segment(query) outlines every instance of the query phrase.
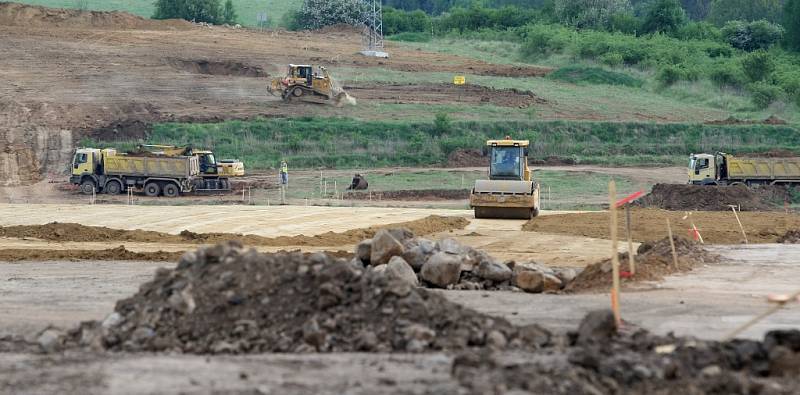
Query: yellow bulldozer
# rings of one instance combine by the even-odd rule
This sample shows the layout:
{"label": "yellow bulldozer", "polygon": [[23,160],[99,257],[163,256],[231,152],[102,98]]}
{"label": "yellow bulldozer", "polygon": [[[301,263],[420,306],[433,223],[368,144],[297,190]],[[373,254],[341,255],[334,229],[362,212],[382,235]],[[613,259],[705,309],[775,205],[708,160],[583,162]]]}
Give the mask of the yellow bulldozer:
{"label": "yellow bulldozer", "polygon": [[281,97],[284,101],[289,102],[297,101],[319,103],[328,103],[341,106],[348,102],[353,103],[354,101],[332,78],[325,67],[318,67],[315,72],[313,65],[305,65],[289,64],[286,76],[272,79],[267,89],[272,95]]}
{"label": "yellow bulldozer", "polygon": [[475,218],[491,218],[530,219],[538,215],[540,204],[538,183],[533,180],[533,173],[528,164],[528,158],[529,140],[515,140],[508,137],[502,140],[488,140],[483,148],[483,154],[490,157],[489,180],[477,180],[470,194],[470,205],[474,210]]}

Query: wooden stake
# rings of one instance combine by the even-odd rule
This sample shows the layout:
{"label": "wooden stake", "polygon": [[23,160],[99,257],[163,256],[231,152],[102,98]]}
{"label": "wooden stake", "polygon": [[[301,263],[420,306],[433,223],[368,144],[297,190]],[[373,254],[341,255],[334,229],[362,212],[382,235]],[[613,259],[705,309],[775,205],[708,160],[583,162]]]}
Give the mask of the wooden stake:
{"label": "wooden stake", "polygon": [[671,226],[669,218],[666,218],[668,235],[670,243],[673,260],[673,265],[676,270],[678,269],[678,262],[677,255],[674,243],[673,236],[671,229]]}
{"label": "wooden stake", "polygon": [[629,267],[631,275],[635,275],[636,271],[635,261],[632,241],[630,204],[625,204],[626,224],[627,241],[628,247],[629,263]]}
{"label": "wooden stake", "polygon": [[731,208],[734,214],[736,219],[744,238],[745,244],[749,244],[746,234],[746,233],[740,220],[737,213],[736,206],[734,205],[729,205]]}
{"label": "wooden stake", "polygon": [[609,183],[610,220],[610,230],[612,245],[611,249],[612,257],[612,278],[613,284],[611,292],[612,310],[613,311],[617,327],[619,327],[621,323],[621,317],[619,303],[619,291],[620,287],[619,268],[617,229],[618,223],[616,205],[616,187],[613,178]]}
{"label": "wooden stake", "polygon": [[755,317],[730,333],[722,341],[727,341],[732,339],[736,336],[757,323],[772,314],[783,308],[785,304],[795,300],[800,296],[800,290],[798,290],[789,297],[786,301],[780,302],[763,313]]}

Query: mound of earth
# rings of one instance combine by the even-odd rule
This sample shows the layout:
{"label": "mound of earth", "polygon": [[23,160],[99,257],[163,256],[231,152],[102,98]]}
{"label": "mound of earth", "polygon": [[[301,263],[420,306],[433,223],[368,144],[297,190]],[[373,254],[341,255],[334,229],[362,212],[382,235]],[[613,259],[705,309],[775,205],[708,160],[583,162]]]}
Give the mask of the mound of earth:
{"label": "mound of earth", "polygon": [[88,322],[71,331],[67,337],[70,345],[91,346],[102,349],[133,351],[171,351],[205,354],[212,353],[402,351],[458,350],[473,347],[496,346],[534,347],[548,342],[550,334],[537,326],[515,327],[503,319],[490,317],[462,307],[441,296],[365,269],[360,265],[320,253],[308,255],[293,253],[262,254],[252,250],[245,250],[238,242],[229,242],[185,254],[175,269],[159,269],[152,281],[143,284],[134,296],[117,302],[114,312],[102,322]]}
{"label": "mound of earth", "polygon": [[168,29],[190,29],[192,24],[183,20],[156,20],[146,19],[126,12],[84,11],[72,9],[63,9],[4,2],[0,4],[0,25],[32,27],[61,27],[127,29],[155,29],[159,30]]}
{"label": "mound of earth", "polygon": [[612,313],[608,311],[595,311],[586,316],[577,331],[569,333],[567,344],[561,347],[546,348],[533,353],[505,353],[497,351],[462,352],[453,361],[452,374],[469,393],[476,394],[682,394],[800,394],[800,330],[777,330],[768,332],[763,341],[735,340],[724,342],[704,341],[689,337],[657,336],[643,330],[616,330]]}
{"label": "mound of earth", "polygon": [[[636,273],[630,276],[631,268],[627,253],[619,254],[620,270],[622,274],[621,281],[623,285],[635,282],[660,280],[667,275],[680,272],[689,271],[696,265],[717,261],[719,257],[704,250],[699,244],[684,238],[678,237],[673,238],[677,255],[678,265],[674,264],[669,238],[668,237],[655,242],[646,242],[641,244],[635,257]],[[590,265],[580,272],[575,279],[566,285],[565,292],[576,292],[601,289],[608,290],[612,284],[612,263],[610,258]]]}
{"label": "mound of earth", "polygon": [[100,260],[107,261],[122,260],[145,261],[168,261],[175,262],[182,254],[182,252],[166,252],[162,251],[150,252],[135,252],[128,250],[123,246],[110,249],[98,250],[51,250],[29,249],[4,249],[0,250],[0,261],[41,261],[64,260]]}
{"label": "mound of earth", "polygon": [[477,104],[485,103],[507,107],[525,108],[539,104],[546,104],[547,101],[537,96],[533,92],[516,89],[498,89],[477,85],[429,84],[422,85],[416,84],[359,84],[361,85],[344,86],[344,90],[361,100],[377,100],[399,104],[440,104],[444,102],[472,103]]}
{"label": "mound of earth", "polygon": [[82,224],[53,222],[45,225],[23,225],[0,227],[0,237],[19,238],[34,238],[43,240],[80,242],[97,241],[184,243],[198,243],[209,244],[232,240],[238,240],[250,246],[336,246],[352,244],[371,237],[380,229],[399,227],[407,228],[416,234],[422,235],[464,228],[470,222],[462,217],[430,216],[422,219],[400,223],[350,230],[343,232],[327,232],[319,235],[309,236],[304,235],[271,237],[225,233],[197,233],[186,230],[177,235],[154,231],[113,229],[106,227],[87,226]]}
{"label": "mound of earth", "polygon": [[489,163],[489,157],[482,155],[481,151],[477,149],[460,149],[452,152],[448,155],[447,162],[447,167],[488,167]]}
{"label": "mound of earth", "polygon": [[427,190],[402,190],[374,192],[351,192],[345,195],[345,199],[364,200],[372,199],[375,200],[461,200],[468,199],[470,194],[470,190],[452,189],[431,189]]}
{"label": "mound of earth", "polygon": [[658,208],[669,210],[685,210],[718,211],[731,210],[730,205],[736,206],[739,211],[760,211],[774,209],[771,205],[763,200],[760,195],[744,185],[726,186],[709,186],[682,184],[655,184],[651,192],[635,203],[643,207]]}
{"label": "mound of earth", "polygon": [[776,241],[777,243],[792,244],[800,244],[800,230],[796,229],[787,231],[784,235],[779,237]]}
{"label": "mound of earth", "polygon": [[200,60],[168,59],[166,62],[176,69],[185,71],[196,74],[233,76],[256,77],[260,78],[270,76],[259,66],[248,65],[237,61],[222,61]]}

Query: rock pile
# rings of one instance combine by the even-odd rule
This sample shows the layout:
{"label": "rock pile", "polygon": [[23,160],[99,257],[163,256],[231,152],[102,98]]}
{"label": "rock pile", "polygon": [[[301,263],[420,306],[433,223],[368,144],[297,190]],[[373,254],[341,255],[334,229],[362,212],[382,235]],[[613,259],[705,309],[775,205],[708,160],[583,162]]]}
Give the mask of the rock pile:
{"label": "rock pile", "polygon": [[454,361],[453,374],[470,393],[482,394],[501,393],[574,394],[794,394],[800,393],[800,331],[795,330],[767,332],[764,341],[742,340],[738,339],[728,342],[703,341],[688,337],[657,336],[643,330],[617,332],[611,311],[597,311],[586,316],[577,331],[568,333],[566,341],[536,352],[511,354],[485,350],[461,353]]}
{"label": "rock pile", "polygon": [[519,290],[535,293],[560,290],[577,275],[575,269],[554,269],[535,263],[499,262],[484,252],[463,245],[452,239],[447,238],[436,242],[423,238],[416,237],[410,232],[404,229],[388,229],[377,232],[373,238],[362,241],[355,249],[355,263],[369,268],[373,271],[384,273],[389,277],[401,279],[413,286],[420,284],[428,287],[465,290]]}
{"label": "rock pile", "polygon": [[790,244],[796,244],[800,243],[800,229],[793,229],[788,231],[783,235],[779,237],[776,241],[777,243]]}
{"label": "rock pile", "polygon": [[[404,253],[405,246],[391,243],[408,231],[394,230],[376,235],[369,257],[376,262],[385,262],[385,275],[348,261],[321,253],[311,254],[289,253],[265,254],[245,249],[238,242],[228,242],[185,254],[175,269],[162,269],[132,297],[118,301],[114,312],[101,322],[86,322],[69,332],[63,340],[48,336],[42,340],[50,350],[72,346],[121,351],[169,351],[201,354],[279,352],[403,351],[457,350],[472,347],[533,347],[549,343],[550,334],[537,326],[515,327],[503,319],[489,317],[448,301],[443,296],[414,287],[415,273],[401,258],[390,253]],[[444,279],[449,273],[438,273]],[[423,244],[420,248],[433,248]]]}

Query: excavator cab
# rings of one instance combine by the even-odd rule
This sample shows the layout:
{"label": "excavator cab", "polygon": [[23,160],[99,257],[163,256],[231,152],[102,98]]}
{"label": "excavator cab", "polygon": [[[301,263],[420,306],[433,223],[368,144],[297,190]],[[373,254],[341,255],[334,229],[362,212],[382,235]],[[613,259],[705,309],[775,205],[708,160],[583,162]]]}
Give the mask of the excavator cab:
{"label": "excavator cab", "polygon": [[530,144],[528,140],[515,140],[508,137],[502,140],[488,140],[482,152],[490,157],[489,180],[477,180],[470,196],[470,205],[474,210],[475,218],[506,218],[529,219],[539,214],[539,191],[538,184],[532,180],[532,173],[528,165],[528,148]]}

